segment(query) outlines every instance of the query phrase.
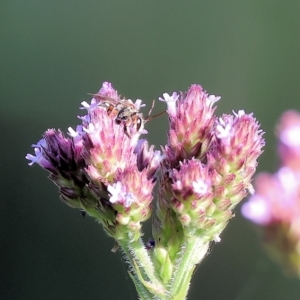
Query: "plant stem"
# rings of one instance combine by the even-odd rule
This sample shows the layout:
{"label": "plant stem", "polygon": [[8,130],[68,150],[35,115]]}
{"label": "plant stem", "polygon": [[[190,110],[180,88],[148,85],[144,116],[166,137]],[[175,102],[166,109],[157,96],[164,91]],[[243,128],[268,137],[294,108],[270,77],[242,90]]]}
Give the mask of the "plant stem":
{"label": "plant stem", "polygon": [[171,292],[169,299],[176,300],[182,300],[186,298],[190,284],[191,277],[196,266],[203,259],[207,252],[209,247],[209,243],[200,238],[194,237],[192,238],[188,238],[182,245],[181,250],[178,254],[178,258],[175,263],[175,271],[172,277],[170,288],[167,289]]}
{"label": "plant stem", "polygon": [[[150,299],[165,299],[165,289],[161,282],[158,278],[152,262],[149,255],[147,250],[144,245],[141,239],[137,239],[139,240],[131,242],[125,241],[118,241],[118,242],[128,259],[132,269],[134,270],[135,286],[138,282],[140,290],[144,291],[143,295],[149,295]],[[138,292],[142,298],[146,300],[140,293],[138,290]]]}

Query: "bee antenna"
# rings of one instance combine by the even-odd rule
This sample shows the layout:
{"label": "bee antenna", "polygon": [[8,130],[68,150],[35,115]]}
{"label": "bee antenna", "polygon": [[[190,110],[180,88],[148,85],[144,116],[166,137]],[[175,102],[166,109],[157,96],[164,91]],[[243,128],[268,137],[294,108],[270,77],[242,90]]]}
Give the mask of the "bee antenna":
{"label": "bee antenna", "polygon": [[145,119],[146,122],[151,120],[165,113],[167,111],[163,111],[151,117],[150,116],[154,107],[155,103],[155,100],[153,100],[152,103],[152,105],[146,118]]}
{"label": "bee antenna", "polygon": [[153,119],[162,115],[167,112],[165,111],[163,111],[151,117],[148,116],[145,120],[146,121],[148,121],[153,120]]}
{"label": "bee antenna", "polygon": [[155,104],[155,100],[153,100],[152,103],[152,105],[148,113],[147,118],[151,115],[153,109]]}
{"label": "bee antenna", "polygon": [[97,93],[87,93],[88,95],[93,96],[101,96],[101,94]]}

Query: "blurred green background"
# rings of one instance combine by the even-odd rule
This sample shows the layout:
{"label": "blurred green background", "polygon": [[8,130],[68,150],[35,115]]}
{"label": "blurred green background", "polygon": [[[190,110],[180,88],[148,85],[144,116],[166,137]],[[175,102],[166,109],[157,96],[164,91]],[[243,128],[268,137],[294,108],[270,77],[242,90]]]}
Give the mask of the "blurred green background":
{"label": "blurred green background", "polygon": [[[30,146],[39,140],[44,130],[53,127],[66,131],[69,126],[75,127],[79,121],[76,116],[83,113],[78,109],[81,101],[90,99],[87,93],[97,92],[103,81],[110,81],[126,98],[142,98],[149,104],[164,92],[185,91],[191,83],[199,83],[211,94],[221,95],[217,113],[229,113],[233,110],[244,109],[248,112],[254,112],[266,133],[267,145],[258,170],[275,170],[277,165],[273,127],[283,110],[300,107],[299,82],[300,76],[300,1],[229,1],[56,1],[3,1],[0,5],[1,92],[0,113],[1,135],[1,187],[0,230],[1,256],[0,299],[75,299],[136,299],[135,291],[127,275],[126,266],[122,263],[120,253],[112,254],[113,242],[91,218],[85,218],[59,201],[56,187],[47,179],[47,173],[36,166],[28,168],[25,154],[33,152]],[[251,224],[241,218],[237,207],[236,215],[222,235],[222,242],[211,247],[211,253],[198,269],[192,283],[189,299],[233,300],[260,299],[300,299],[300,280],[285,277],[278,266],[272,263],[261,248],[259,235]],[[158,147],[166,142],[167,121],[165,116],[147,124],[150,139]],[[165,108],[162,103],[157,103],[155,113]]]}

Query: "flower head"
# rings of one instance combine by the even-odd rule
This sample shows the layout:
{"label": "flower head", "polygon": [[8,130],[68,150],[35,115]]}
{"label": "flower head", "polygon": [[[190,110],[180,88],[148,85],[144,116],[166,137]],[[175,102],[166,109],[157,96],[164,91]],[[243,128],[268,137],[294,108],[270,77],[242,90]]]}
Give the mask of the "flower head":
{"label": "flower head", "polygon": [[173,196],[171,202],[171,206],[175,212],[179,215],[179,219],[183,226],[184,230],[188,232],[190,231],[194,233],[196,227],[201,232],[206,230],[207,226],[210,227],[215,222],[212,216],[216,208],[215,204],[213,202],[213,194],[212,177],[209,168],[201,163],[199,160],[193,159],[180,163],[179,169],[174,171],[170,174],[172,185],[172,190]]}
{"label": "flower head", "polygon": [[59,187],[62,200],[73,207],[80,208],[99,220],[109,234],[117,239],[137,239],[140,235],[140,222],[150,218],[152,195],[155,180],[154,176],[161,160],[160,154],[145,142],[139,142],[140,134],[145,133],[143,116],[138,111],[143,105],[140,99],[133,101],[120,97],[110,83],[104,82],[98,93],[94,95],[90,104],[82,101],[82,109],[87,109],[87,115],[79,117],[83,124],[77,126],[76,130],[69,128],[69,137],[65,137],[61,131],[52,129],[46,131],[43,139],[34,146],[35,155],[28,154],[26,158],[30,160],[30,166],[35,162],[50,172],[50,177]]}
{"label": "flower head", "polygon": [[216,140],[214,139],[211,150],[208,154],[208,162],[220,175],[225,176],[224,179],[230,174],[241,179],[244,183],[246,188],[250,185],[251,179],[256,169],[257,163],[257,159],[262,152],[262,149],[265,143],[262,137],[264,133],[259,127],[261,127],[252,114],[246,114],[243,110],[233,115],[224,115],[216,122],[215,131]]}
{"label": "flower head", "polygon": [[50,172],[49,178],[59,187],[60,194],[60,198],[69,205],[76,208],[81,208],[80,198],[90,198],[93,203],[94,199],[86,187],[88,180],[84,170],[86,165],[84,160],[81,155],[83,146],[80,134],[75,134],[70,138],[65,137],[63,133],[59,130],[49,129],[44,133],[43,139],[38,142],[37,144],[33,145],[36,156],[27,153],[26,159],[31,160],[30,165],[36,163]]}
{"label": "flower head", "polygon": [[296,170],[300,170],[300,114],[296,111],[290,110],[283,113],[280,120],[279,124],[277,125],[276,132],[279,141],[278,150],[279,156],[282,164],[288,166],[292,169]]}
{"label": "flower head", "polygon": [[84,144],[83,155],[88,164],[86,170],[90,178],[95,182],[102,182],[106,184],[114,182],[119,172],[123,172],[126,167],[134,165],[137,163],[137,158],[134,151],[138,141],[138,134],[133,135],[129,138],[125,132],[123,126],[118,125],[113,118],[110,118],[107,114],[105,108],[100,107],[91,114],[91,122],[84,125],[83,144]]}
{"label": "flower head", "polygon": [[186,94],[179,96],[164,94],[164,98],[168,105],[168,111],[170,122],[169,138],[168,143],[164,149],[164,159],[162,165],[163,177],[160,189],[160,197],[159,213],[162,219],[166,217],[163,212],[163,207],[171,209],[178,217],[186,235],[201,235],[209,240],[219,240],[218,236],[225,227],[228,221],[233,215],[232,209],[247,195],[248,191],[253,191],[251,181],[257,165],[257,159],[261,153],[264,145],[263,132],[252,114],[246,114],[242,109],[232,115],[224,115],[218,119],[214,114],[215,109],[213,105],[221,98],[213,95],[209,96],[199,85],[192,85]]}
{"label": "flower head", "polygon": [[300,140],[300,114],[295,111],[288,111],[283,114],[277,127],[276,133],[279,139],[278,151],[281,159],[281,166],[275,174],[262,173],[257,176],[255,180],[255,187],[256,193],[250,197],[248,201],[242,207],[242,212],[245,217],[257,224],[263,229],[265,246],[273,258],[277,261],[289,272],[300,276],[300,253],[299,249],[300,237],[300,144],[298,140]]}
{"label": "flower head", "polygon": [[168,106],[168,112],[170,123],[170,128],[168,134],[168,143],[165,148],[166,159],[170,164],[174,166],[184,159],[188,159],[192,157],[201,158],[204,156],[210,145],[212,138],[212,128],[215,121],[213,104],[220,99],[220,97],[210,96],[203,90],[201,86],[195,84],[191,86],[186,94],[181,93],[180,95],[173,93],[171,97],[167,94],[164,94],[164,100]]}

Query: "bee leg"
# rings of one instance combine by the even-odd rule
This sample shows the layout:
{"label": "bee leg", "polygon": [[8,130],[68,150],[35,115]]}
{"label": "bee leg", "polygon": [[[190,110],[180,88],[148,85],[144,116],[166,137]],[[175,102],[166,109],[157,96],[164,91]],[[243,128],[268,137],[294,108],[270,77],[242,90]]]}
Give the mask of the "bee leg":
{"label": "bee leg", "polygon": [[129,139],[131,137],[128,129],[128,125],[127,127],[125,122],[124,125],[124,132],[128,137]]}

